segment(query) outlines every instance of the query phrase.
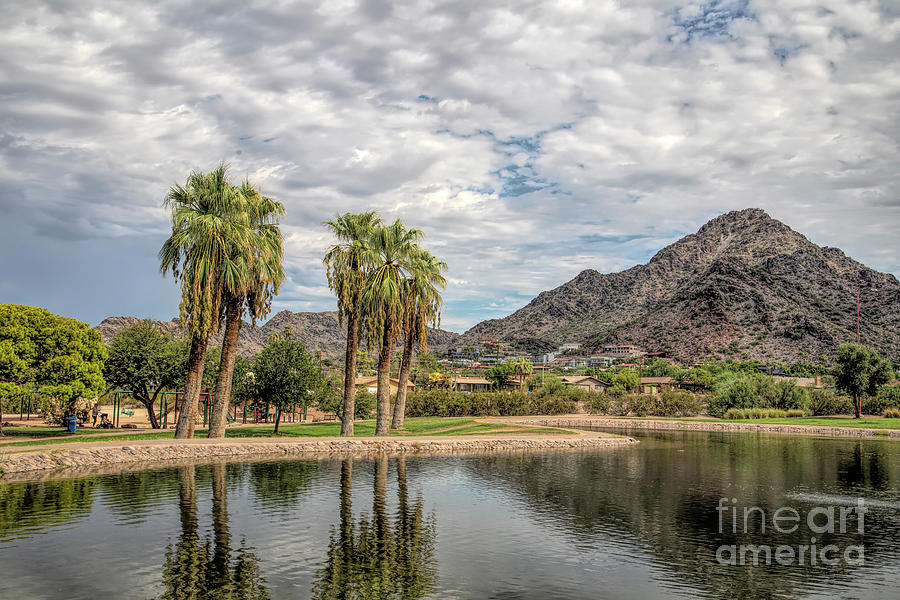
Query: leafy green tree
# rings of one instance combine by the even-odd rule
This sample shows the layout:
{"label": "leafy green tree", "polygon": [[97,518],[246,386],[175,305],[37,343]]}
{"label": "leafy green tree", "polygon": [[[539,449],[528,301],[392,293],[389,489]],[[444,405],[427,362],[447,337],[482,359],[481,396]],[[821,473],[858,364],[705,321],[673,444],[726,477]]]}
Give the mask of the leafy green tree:
{"label": "leafy green tree", "polygon": [[7,396],[13,397],[36,390],[38,394],[49,402],[55,403],[64,415],[73,414],[75,402],[78,398],[95,398],[103,392],[105,385],[102,372],[106,353],[99,333],[84,323],[56,315],[44,309],[21,305],[0,304],[0,383],[0,398]]}
{"label": "leafy green tree", "polygon": [[423,352],[427,350],[427,326],[439,327],[441,310],[443,302],[439,291],[446,287],[446,280],[443,274],[447,269],[447,264],[439,260],[428,252],[418,248],[413,252],[407,277],[403,281],[403,291],[402,296],[403,310],[401,323],[404,341],[404,348],[398,375],[398,389],[391,426],[392,429],[403,429],[407,389],[416,343]]}
{"label": "leafy green tree", "polygon": [[246,180],[238,189],[240,210],[232,217],[241,227],[235,227],[227,239],[227,255],[223,268],[225,331],[208,432],[208,438],[224,438],[228,406],[232,395],[232,382],[239,334],[246,307],[253,322],[266,316],[284,278],[282,263],[284,251],[281,232],[278,223],[285,213],[284,205],[264,196]]}
{"label": "leafy green tree", "polygon": [[324,223],[339,241],[326,252],[324,260],[329,287],[337,297],[339,320],[347,322],[347,342],[345,358],[341,436],[353,436],[355,386],[358,352],[358,339],[364,315],[363,295],[371,266],[371,254],[369,244],[374,230],[381,225],[381,219],[375,211],[360,213],[346,213]]}
{"label": "leafy green tree", "polygon": [[629,391],[634,391],[641,385],[641,379],[639,373],[632,369],[625,369],[616,375],[615,383],[617,383]]}
{"label": "leafy green tree", "polygon": [[860,419],[862,411],[862,398],[867,395],[871,396],[876,395],[879,387],[891,381],[893,377],[893,369],[890,361],[883,358],[873,349],[859,344],[845,344],[838,347],[834,374],[837,388],[853,397],[855,417]]}
{"label": "leafy green tree", "polygon": [[163,274],[170,271],[181,284],[182,298],[180,306],[180,318],[190,336],[190,346],[186,372],[184,398],[176,426],[175,437],[179,439],[192,438],[201,388],[203,371],[210,335],[218,331],[221,323],[226,274],[229,270],[232,240],[246,239],[252,233],[244,210],[245,200],[239,190],[228,181],[227,168],[224,164],[209,173],[191,172],[184,186],[176,185],[169,189],[164,205],[171,210],[172,232],[159,251],[160,269]]}
{"label": "leafy green tree", "polygon": [[392,225],[376,227],[371,237],[366,262],[373,265],[366,282],[363,299],[366,315],[366,328],[368,332],[370,347],[380,342],[377,376],[376,435],[388,435],[391,417],[390,404],[390,369],[392,348],[398,340],[401,329],[404,305],[403,300],[403,281],[411,269],[411,262],[418,250],[417,242],[424,236],[418,229],[409,229],[398,219]]}
{"label": "leafy green tree", "polygon": [[130,391],[133,397],[144,405],[148,412],[148,417],[152,428],[156,429],[161,427],[154,408],[160,394],[167,389],[176,387],[184,376],[187,359],[187,348],[184,344],[163,333],[150,320],[142,320],[122,330],[113,340],[108,349],[109,355],[105,363],[104,376],[109,386]]}
{"label": "leafy green tree", "polygon": [[492,382],[493,386],[498,390],[509,384],[512,377],[515,376],[515,367],[512,363],[508,362],[486,369],[484,373],[485,378]]}
{"label": "leafy green tree", "polygon": [[274,434],[277,434],[281,415],[284,409],[296,405],[304,408],[312,404],[325,393],[326,384],[314,356],[307,352],[302,342],[293,338],[290,328],[286,328],[282,335],[274,334],[270,336],[267,346],[255,357],[252,368],[254,397],[267,405],[274,405],[276,409]]}

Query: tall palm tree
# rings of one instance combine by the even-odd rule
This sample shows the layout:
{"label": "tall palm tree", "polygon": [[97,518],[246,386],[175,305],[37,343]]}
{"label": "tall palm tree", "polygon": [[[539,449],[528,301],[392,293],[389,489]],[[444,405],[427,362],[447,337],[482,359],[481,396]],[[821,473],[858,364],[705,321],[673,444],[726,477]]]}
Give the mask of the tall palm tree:
{"label": "tall palm tree", "polygon": [[223,164],[209,173],[191,172],[184,186],[177,185],[170,188],[164,204],[172,213],[172,232],[159,251],[160,269],[163,274],[171,270],[173,276],[181,282],[182,294],[179,317],[191,337],[185,390],[174,436],[180,439],[192,437],[202,383],[202,373],[210,335],[218,331],[221,321],[223,281],[227,268],[230,244],[246,242],[253,234],[247,215],[242,209],[245,202],[238,189],[227,181],[227,166]]}
{"label": "tall palm tree", "polygon": [[518,377],[520,388],[524,387],[524,380],[533,373],[533,365],[530,361],[523,357],[518,357],[513,363],[514,374]]}
{"label": "tall palm tree", "polygon": [[427,328],[429,324],[435,327],[439,326],[441,309],[443,302],[439,291],[446,287],[446,280],[443,274],[448,269],[447,264],[441,261],[425,250],[416,249],[410,262],[408,276],[403,283],[403,302],[402,331],[404,342],[404,348],[399,370],[397,398],[395,402],[391,429],[403,429],[408,381],[417,341],[423,353],[427,348]]}
{"label": "tall palm tree", "polygon": [[228,404],[231,396],[232,380],[238,339],[246,305],[252,320],[265,318],[284,278],[282,263],[284,253],[281,233],[278,223],[285,213],[284,205],[264,196],[246,180],[238,190],[242,203],[241,210],[246,214],[239,216],[251,228],[251,235],[237,240],[229,240],[228,251],[223,271],[225,329],[220,362],[208,434],[209,438],[224,438]]}
{"label": "tall palm tree", "polygon": [[375,211],[360,213],[347,213],[339,215],[324,223],[338,239],[338,243],[329,248],[323,260],[325,265],[329,288],[337,295],[339,322],[347,321],[347,342],[345,358],[343,405],[341,420],[341,436],[353,436],[358,339],[363,311],[362,300],[371,265],[368,261],[371,257],[369,242],[375,229],[382,225],[381,219]]}
{"label": "tall palm tree", "polygon": [[424,235],[419,229],[409,229],[398,219],[391,225],[379,227],[373,233],[369,249],[370,261],[374,266],[368,278],[363,300],[366,312],[366,322],[370,345],[380,342],[377,377],[376,435],[388,435],[390,423],[390,361],[392,348],[398,337],[403,311],[403,283],[417,249],[417,243]]}

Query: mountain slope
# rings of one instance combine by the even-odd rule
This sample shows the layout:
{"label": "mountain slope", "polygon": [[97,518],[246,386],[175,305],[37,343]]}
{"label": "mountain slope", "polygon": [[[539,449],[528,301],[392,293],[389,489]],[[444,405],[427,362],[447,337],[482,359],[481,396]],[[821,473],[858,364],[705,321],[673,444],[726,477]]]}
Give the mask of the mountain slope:
{"label": "mountain slope", "polygon": [[[345,328],[339,325],[337,311],[319,312],[295,312],[284,310],[271,317],[265,324],[255,327],[246,322],[242,325],[238,345],[238,353],[247,356],[252,356],[261,350],[270,335],[275,332],[281,332],[287,327],[291,327],[294,336],[304,343],[309,351],[320,351],[325,358],[338,359],[344,355],[346,341]],[[107,344],[125,327],[138,321],[138,317],[108,317],[96,327]],[[442,330],[429,329],[429,347],[444,347],[454,342],[458,334]],[[177,336],[181,334],[181,329],[177,318],[170,321],[156,321],[157,326],[163,331]],[[222,331],[211,340],[212,345],[220,345],[222,341]]]}
{"label": "mountain slope", "polygon": [[816,245],[758,208],[728,213],[710,221],[698,231],[659,251],[647,264],[609,275],[588,269],[556,289],[539,294],[531,303],[506,318],[481,322],[464,334],[459,343],[472,343],[483,336],[500,339],[526,351],[548,350],[564,342],[579,341],[592,350],[608,343],[632,343],[649,350],[665,350],[684,360],[716,353],[732,357],[787,360],[833,352],[837,344],[856,340],[856,300],[860,292],[863,341],[896,358],[900,344],[900,284],[894,276],[874,271],[844,255],[840,250]]}

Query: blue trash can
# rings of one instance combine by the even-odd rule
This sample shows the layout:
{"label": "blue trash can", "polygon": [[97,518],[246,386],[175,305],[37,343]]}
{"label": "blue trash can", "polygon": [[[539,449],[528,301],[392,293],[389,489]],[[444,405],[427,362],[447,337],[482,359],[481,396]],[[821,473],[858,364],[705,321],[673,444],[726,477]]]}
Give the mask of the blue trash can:
{"label": "blue trash can", "polygon": [[75,433],[77,428],[77,417],[73,416],[70,416],[65,418],[67,429],[69,433]]}

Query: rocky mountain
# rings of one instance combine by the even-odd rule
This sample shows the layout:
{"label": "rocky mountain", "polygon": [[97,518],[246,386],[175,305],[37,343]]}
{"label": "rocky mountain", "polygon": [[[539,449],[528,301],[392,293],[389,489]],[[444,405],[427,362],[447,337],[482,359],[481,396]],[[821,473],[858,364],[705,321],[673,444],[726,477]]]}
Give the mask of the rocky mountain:
{"label": "rocky mountain", "polygon": [[[251,356],[259,351],[273,332],[281,332],[287,327],[291,327],[293,334],[304,343],[309,350],[321,352],[323,356],[337,360],[344,355],[346,339],[345,329],[339,325],[337,312],[295,312],[284,310],[272,316],[266,323],[255,327],[246,322],[242,326],[239,339],[238,352],[246,356]],[[96,327],[105,343],[109,343],[122,329],[138,321],[137,317],[108,317]],[[460,334],[438,329],[429,329],[429,346],[445,347],[453,343]],[[157,326],[163,331],[177,336],[182,332],[178,319],[167,321],[156,321]],[[212,345],[220,345],[222,341],[222,331],[212,339]]]}
{"label": "rocky mountain", "polygon": [[545,351],[566,342],[582,342],[590,351],[609,343],[630,343],[651,351],[667,351],[676,357],[687,360],[717,354],[723,357],[786,361],[832,353],[838,344],[857,340],[857,297],[859,293],[862,341],[893,358],[900,358],[900,283],[893,275],[877,272],[849,258],[840,249],[818,246],[758,208],[727,213],[707,223],[698,231],[659,251],[647,264],[609,275],[586,269],[569,282],[543,293],[507,318],[484,321],[463,334],[457,344],[472,344],[482,337],[498,338],[524,351]]}

